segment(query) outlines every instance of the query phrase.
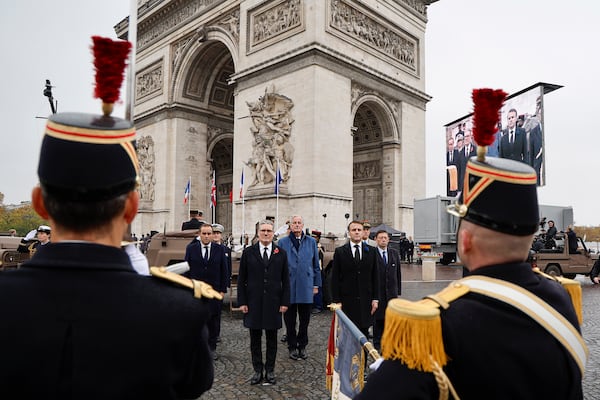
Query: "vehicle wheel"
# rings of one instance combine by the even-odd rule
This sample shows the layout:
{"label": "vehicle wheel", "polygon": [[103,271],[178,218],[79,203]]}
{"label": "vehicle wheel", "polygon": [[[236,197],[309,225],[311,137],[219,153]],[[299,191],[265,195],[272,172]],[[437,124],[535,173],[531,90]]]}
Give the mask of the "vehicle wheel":
{"label": "vehicle wheel", "polygon": [[455,253],[443,253],[443,256],[441,260],[440,261],[442,265],[448,265],[454,261],[455,259]]}
{"label": "vehicle wheel", "polygon": [[562,272],[559,266],[555,265],[548,265],[545,270],[544,272],[549,275],[556,276],[561,276],[562,274]]}
{"label": "vehicle wheel", "polygon": [[564,277],[570,279],[574,279],[576,276],[576,274],[564,274]]}

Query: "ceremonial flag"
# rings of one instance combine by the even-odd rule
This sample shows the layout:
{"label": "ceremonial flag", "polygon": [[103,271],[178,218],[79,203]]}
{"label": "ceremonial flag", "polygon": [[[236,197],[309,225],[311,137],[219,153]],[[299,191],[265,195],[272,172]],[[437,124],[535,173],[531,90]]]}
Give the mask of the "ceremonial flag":
{"label": "ceremonial flag", "polygon": [[215,176],[215,172],[213,171],[212,183],[211,188],[211,205],[210,203],[211,208],[216,208],[217,201],[216,196],[216,191]]}
{"label": "ceremonial flag", "polygon": [[230,203],[233,203],[233,194],[232,190],[230,190],[229,197]]}
{"label": "ceremonial flag", "polygon": [[337,309],[334,313],[330,330],[330,335],[328,343],[328,352],[326,370],[326,378],[327,386],[331,391],[331,399],[350,400],[360,392],[364,386],[364,376],[365,354],[363,350],[360,338],[365,338],[358,329],[347,317],[342,310]]}
{"label": "ceremonial flag", "polygon": [[275,192],[274,192],[277,196],[279,193],[280,184],[284,181],[283,180],[281,174],[280,168],[279,167],[279,163],[277,163],[277,168],[275,180]]}
{"label": "ceremonial flag", "polygon": [[188,180],[184,193],[184,197],[183,202],[185,204],[187,203],[190,195],[191,189],[191,176]]}
{"label": "ceremonial flag", "polygon": [[240,199],[243,199],[244,181],[244,168],[242,169],[240,185],[240,190],[239,195]]}

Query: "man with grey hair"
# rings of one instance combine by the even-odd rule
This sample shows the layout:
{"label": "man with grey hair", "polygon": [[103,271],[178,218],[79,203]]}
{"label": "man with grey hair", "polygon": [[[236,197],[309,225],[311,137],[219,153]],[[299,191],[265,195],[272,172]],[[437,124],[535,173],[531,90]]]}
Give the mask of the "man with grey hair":
{"label": "man with grey hair", "polygon": [[[315,239],[305,234],[303,218],[296,214],[290,220],[290,233],[279,240],[277,244],[287,252],[290,284],[290,306],[284,315],[289,355],[292,360],[307,359],[306,349],[308,342],[308,328],[314,296],[321,285],[321,278],[318,247]],[[297,318],[299,322],[297,331],[296,324]]]}
{"label": "man with grey hair", "polygon": [[[288,265],[288,260],[285,250],[273,243],[274,230],[272,221],[264,220],[258,224],[258,242],[243,251],[240,263],[237,298],[239,306],[244,315],[243,320],[244,326],[250,330],[250,342],[252,361],[254,372],[250,382],[254,386],[263,380],[263,367],[265,372],[265,384],[276,384],[274,371],[277,349],[277,330],[282,327],[282,319],[280,313],[286,312],[290,303],[290,291]],[[262,333],[264,329],[266,336],[266,358],[264,364],[262,356]]]}

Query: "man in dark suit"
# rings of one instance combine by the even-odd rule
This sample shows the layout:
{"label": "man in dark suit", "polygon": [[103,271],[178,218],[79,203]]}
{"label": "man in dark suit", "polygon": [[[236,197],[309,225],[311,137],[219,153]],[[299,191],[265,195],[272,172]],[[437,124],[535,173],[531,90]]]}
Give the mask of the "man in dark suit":
{"label": "man in dark suit", "polygon": [[447,170],[447,195],[452,197],[456,195],[458,186],[458,169],[456,161],[456,154],[454,146],[454,138],[450,136],[447,142],[446,162]]}
{"label": "man in dark suit", "polygon": [[[209,284],[222,295],[227,291],[229,280],[227,258],[223,246],[212,242],[213,234],[213,230],[212,226],[208,224],[203,224],[200,229],[199,236],[200,240],[194,240],[186,246],[185,261],[188,262],[190,270],[185,275],[192,279],[204,281]],[[222,309],[222,300],[216,299],[209,299],[210,314],[210,318],[208,322],[208,341],[213,361],[218,358],[216,351],[217,341],[219,335]]]}
{"label": "man in dark suit", "polygon": [[466,160],[464,153],[464,137],[463,133],[458,133],[455,138],[456,144],[454,151],[454,161],[457,168],[458,182],[458,188],[457,192],[462,192],[463,188],[464,180],[464,172],[465,168]]}
{"label": "man in dark suit", "polygon": [[[251,385],[259,384],[263,378],[263,367],[265,372],[265,383],[272,384],[276,383],[274,371],[277,349],[277,330],[282,327],[282,313],[286,312],[290,303],[290,287],[287,255],[285,251],[273,243],[274,229],[272,220],[264,220],[259,223],[257,234],[259,241],[255,244],[245,249],[242,254],[238,278],[237,296],[238,304],[244,315],[244,326],[250,330],[250,344],[253,368],[255,372],[251,379]],[[264,329],[266,337],[266,358],[264,364],[262,356],[262,333]]]}
{"label": "man in dark suit", "polygon": [[536,116],[532,116],[525,121],[524,130],[526,131],[527,155],[527,163],[534,168],[538,177],[538,186],[541,182],[541,168],[543,160],[543,142],[541,121]]}
{"label": "man in dark suit", "polygon": [[522,128],[517,126],[518,113],[516,109],[509,109],[507,117],[507,127],[503,133],[503,135],[500,140],[499,157],[502,158],[506,158],[522,162],[526,162],[527,151],[526,142],[526,136],[525,132]]}
{"label": "man in dark suit", "polygon": [[333,260],[331,284],[332,288],[332,299],[334,303],[341,303],[342,309],[348,317],[361,331],[367,338],[369,329],[373,321],[373,315],[377,309],[379,301],[378,272],[376,262],[377,252],[375,248],[362,243],[363,223],[359,221],[352,221],[348,227],[350,241],[335,249]]}
{"label": "man in dark suit", "polygon": [[136,189],[138,162],[134,146],[135,130],[130,121],[105,115],[74,113],[60,113],[49,116],[41,147],[38,170],[40,184],[32,191],[32,208],[52,226],[52,242],[38,248],[34,256],[20,268],[0,273],[0,319],[4,327],[0,331],[0,399],[117,399],[158,398],[165,399],[196,398],[211,387],[213,380],[213,366],[206,339],[203,335],[208,317],[208,307],[182,286],[137,274],[126,252],[121,249],[121,239],[137,213],[140,198]]}
{"label": "man in dark suit", "polygon": [[375,239],[377,243],[377,267],[379,279],[379,302],[375,317],[373,328],[373,343],[376,349],[380,351],[381,338],[384,328],[385,311],[388,301],[401,295],[401,266],[399,253],[394,249],[389,247],[389,234],[384,230],[379,230],[376,234]]}
{"label": "man in dark suit", "polygon": [[197,210],[190,210],[189,215],[190,213],[190,220],[188,221],[183,222],[181,228],[182,232],[184,230],[199,229],[204,222],[202,221],[201,220],[202,216],[202,212],[201,212]]}

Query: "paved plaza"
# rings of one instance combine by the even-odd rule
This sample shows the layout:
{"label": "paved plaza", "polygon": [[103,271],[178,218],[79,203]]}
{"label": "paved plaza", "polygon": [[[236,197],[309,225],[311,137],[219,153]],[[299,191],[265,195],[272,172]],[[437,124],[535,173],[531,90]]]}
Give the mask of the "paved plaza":
{"label": "paved plaza", "polygon": [[[279,341],[275,374],[277,379],[276,385],[250,385],[249,381],[253,372],[250,359],[249,333],[242,325],[241,313],[237,311],[231,312],[227,309],[223,314],[221,338],[217,351],[219,358],[215,363],[215,380],[212,389],[199,398],[202,400],[215,399],[297,399],[322,400],[330,398],[325,385],[325,371],[326,349],[332,314],[328,311],[312,315],[309,330],[308,360],[289,360],[286,344]],[[583,286],[584,318],[583,333],[590,352],[584,384],[584,399],[600,399],[600,329],[595,312],[600,303],[600,286],[593,286],[588,277],[578,276]],[[435,292],[446,286],[449,282],[462,276],[461,267],[451,267],[437,266],[436,271],[436,281],[428,282],[421,281],[421,265],[403,265],[403,297],[414,301],[427,294]],[[280,329],[278,339],[285,333],[285,329]]]}

